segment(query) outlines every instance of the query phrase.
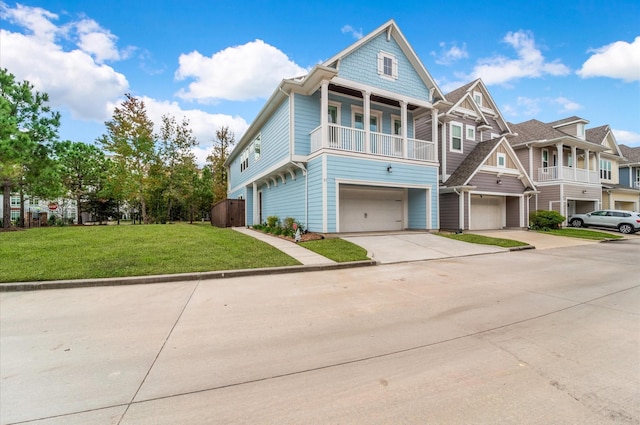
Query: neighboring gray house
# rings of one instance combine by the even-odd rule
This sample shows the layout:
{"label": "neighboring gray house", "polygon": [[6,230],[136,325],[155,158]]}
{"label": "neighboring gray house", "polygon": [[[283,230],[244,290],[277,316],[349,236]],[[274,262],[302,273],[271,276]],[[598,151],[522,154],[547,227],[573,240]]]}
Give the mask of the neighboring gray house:
{"label": "neighboring gray house", "polygon": [[419,138],[436,139],[441,141],[439,152],[440,172],[440,228],[451,230],[466,230],[518,228],[528,227],[529,204],[528,200],[535,191],[534,185],[506,138],[511,136],[510,129],[483,82],[479,78],[445,95],[445,99],[436,103],[438,110],[438,137],[432,137],[432,123],[429,116],[418,121],[417,133]]}
{"label": "neighboring gray house", "polygon": [[[534,119],[517,124],[508,124],[515,136],[509,139],[510,143],[527,172],[533,179],[537,193],[530,200],[530,210],[554,210],[567,217],[575,213],[584,213],[600,208],[602,204],[601,159],[608,162],[610,147],[587,140],[585,127],[588,121],[574,116],[562,120],[546,123]],[[607,173],[605,177],[611,177]]]}
{"label": "neighboring gray house", "polygon": [[414,229],[438,229],[438,138],[435,130],[431,139],[416,136],[416,120],[427,115],[436,126],[439,111],[433,106],[443,95],[395,23],[391,20],[325,62],[316,66],[304,77],[282,80],[225,162],[229,175],[228,197],[246,199],[246,225],[264,222],[268,216],[291,217],[303,224],[308,230],[321,233]]}
{"label": "neighboring gray house", "polygon": [[640,147],[629,147],[620,143],[619,148],[623,158],[620,162],[619,167],[619,182],[622,187],[628,188],[637,191],[635,201],[635,208],[627,208],[636,211],[640,211]]}

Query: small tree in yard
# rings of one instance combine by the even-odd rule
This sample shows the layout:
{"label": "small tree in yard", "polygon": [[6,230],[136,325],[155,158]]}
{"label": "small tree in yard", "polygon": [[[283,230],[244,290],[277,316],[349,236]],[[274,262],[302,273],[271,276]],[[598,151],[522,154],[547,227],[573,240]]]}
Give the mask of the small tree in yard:
{"label": "small tree in yard", "polygon": [[530,226],[532,230],[540,230],[547,231],[552,229],[556,229],[560,228],[560,225],[565,221],[565,217],[555,211],[538,210],[530,214]]}
{"label": "small tree in yard", "polygon": [[207,157],[207,161],[211,166],[213,181],[214,203],[226,198],[227,190],[227,171],[224,164],[228,157],[235,142],[234,133],[230,131],[228,127],[224,126],[217,130],[212,153]]}

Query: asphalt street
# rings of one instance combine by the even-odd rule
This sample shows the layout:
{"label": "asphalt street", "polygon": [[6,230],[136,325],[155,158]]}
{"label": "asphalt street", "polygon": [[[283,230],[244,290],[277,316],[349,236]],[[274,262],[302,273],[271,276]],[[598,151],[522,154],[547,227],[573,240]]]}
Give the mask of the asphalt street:
{"label": "asphalt street", "polygon": [[498,253],[352,269],[142,285],[0,293],[0,423],[5,424],[291,424],[640,424],[640,237],[621,242],[592,244],[561,248]]}

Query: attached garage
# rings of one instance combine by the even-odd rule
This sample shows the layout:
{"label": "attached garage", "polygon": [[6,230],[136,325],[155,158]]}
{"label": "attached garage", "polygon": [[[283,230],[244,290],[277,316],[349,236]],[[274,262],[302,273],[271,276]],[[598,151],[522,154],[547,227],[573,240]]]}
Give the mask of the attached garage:
{"label": "attached garage", "polygon": [[501,196],[477,195],[471,195],[470,220],[470,230],[497,229],[502,229],[505,225],[504,221],[505,213],[505,198]]}
{"label": "attached garage", "polygon": [[339,198],[339,232],[386,231],[403,230],[403,221],[404,189],[340,185]]}

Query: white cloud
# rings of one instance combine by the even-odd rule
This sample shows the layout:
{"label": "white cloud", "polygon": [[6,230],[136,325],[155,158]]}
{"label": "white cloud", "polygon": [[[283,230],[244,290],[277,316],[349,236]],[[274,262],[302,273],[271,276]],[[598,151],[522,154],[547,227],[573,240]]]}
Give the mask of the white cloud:
{"label": "white cloud", "polygon": [[559,97],[554,99],[553,98],[553,102],[561,106],[562,107],[561,112],[572,112],[581,109],[582,107],[581,105],[564,97]]}
{"label": "white cloud", "polygon": [[569,74],[569,68],[558,61],[547,62],[541,52],[536,46],[532,33],[523,30],[515,32],[509,32],[502,41],[514,48],[517,54],[517,58],[509,58],[502,56],[496,56],[489,58],[481,59],[474,68],[470,80],[478,78],[482,78],[486,85],[503,84],[510,82],[508,81],[524,78],[533,78],[540,77],[544,75],[563,76]]}
{"label": "white cloud", "polygon": [[449,48],[446,42],[442,42],[438,44],[441,48],[439,53],[432,50],[431,54],[435,59],[435,63],[442,65],[449,65],[459,60],[467,58],[469,57],[465,43],[462,44],[462,47],[458,47],[456,42],[450,44]]}
{"label": "white cloud", "polygon": [[511,103],[505,104],[502,108],[503,113],[507,116],[512,117],[537,117],[543,109],[547,110],[560,107],[556,110],[560,114],[570,113],[582,108],[583,106],[565,97],[550,98],[546,97],[542,98],[532,98],[520,96],[516,99],[515,104]]}
{"label": "white cloud", "polygon": [[108,60],[119,60],[127,56],[127,51],[119,52],[116,45],[117,39],[111,32],[101,27],[94,20],[88,19],[84,19],[74,24],[78,37],[78,47],[83,51],[93,56],[98,64]]}
{"label": "white cloud", "polygon": [[175,75],[178,80],[182,80],[191,78],[195,80],[189,84],[188,90],[180,90],[176,95],[187,100],[194,100],[204,103],[214,103],[221,100],[241,101],[268,97],[283,78],[290,78],[306,74],[307,70],[299,66],[289,59],[283,52],[261,40],[257,40],[245,44],[225,49],[207,57],[196,51],[186,54],[182,54],[179,59],[179,67]]}
{"label": "white cloud", "polygon": [[[94,39],[84,37],[97,33],[110,34],[103,30],[93,21],[85,20],[58,27],[51,22],[59,16],[40,8],[33,8],[20,5],[13,9],[7,7],[4,3],[0,3],[4,18],[23,28],[27,34],[0,29],[0,38],[2,42],[2,66],[6,68],[20,80],[27,80],[38,90],[48,93],[51,105],[55,108],[66,107],[70,110],[73,118],[98,121],[104,121],[110,117],[114,106],[129,87],[128,82],[124,75],[115,71],[112,67],[96,62],[98,57],[105,59],[113,56],[114,38],[98,42]],[[70,37],[70,29],[76,27],[81,36],[77,41],[79,49],[65,51],[56,41],[57,37]]]}
{"label": "white cloud", "polygon": [[357,30],[353,27],[350,25],[346,25],[341,28],[341,31],[343,34],[347,33],[351,33],[354,38],[359,40],[363,37],[363,33],[362,28],[361,28]]}
{"label": "white cloud", "polygon": [[617,143],[626,145],[632,147],[640,147],[640,134],[630,131],[615,129],[611,129],[616,139]]}
{"label": "white cloud", "polygon": [[627,82],[640,81],[640,35],[631,43],[622,41],[618,41],[591,51],[595,53],[583,64],[581,69],[576,73],[583,78],[596,77],[605,77],[621,79]]}
{"label": "white cloud", "polygon": [[184,116],[189,120],[190,127],[199,144],[194,150],[199,165],[204,165],[206,158],[211,152],[216,130],[223,126],[227,126],[234,135],[237,143],[250,125],[242,117],[223,114],[212,114],[196,109],[183,109],[177,102],[162,101],[144,96],[140,98],[145,104],[148,117],[154,122],[156,132],[159,132],[163,114],[175,117],[178,122],[181,122]]}

